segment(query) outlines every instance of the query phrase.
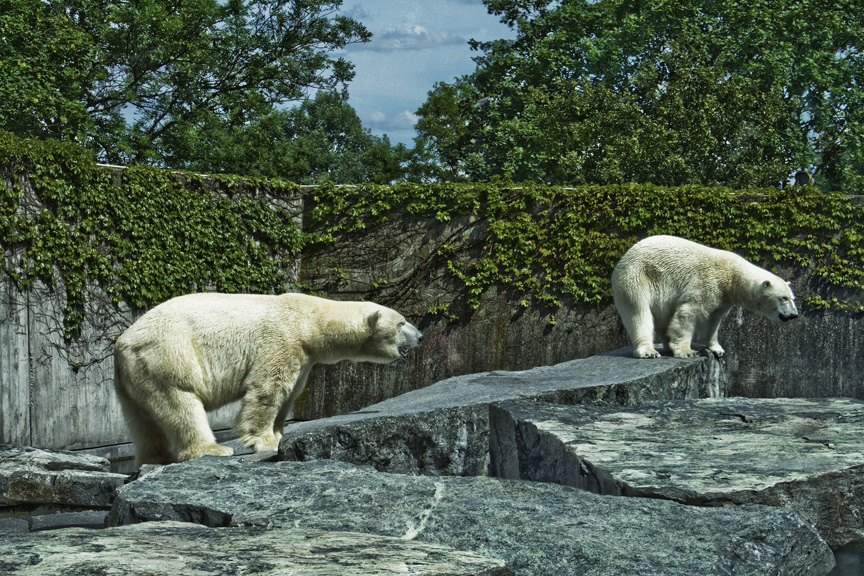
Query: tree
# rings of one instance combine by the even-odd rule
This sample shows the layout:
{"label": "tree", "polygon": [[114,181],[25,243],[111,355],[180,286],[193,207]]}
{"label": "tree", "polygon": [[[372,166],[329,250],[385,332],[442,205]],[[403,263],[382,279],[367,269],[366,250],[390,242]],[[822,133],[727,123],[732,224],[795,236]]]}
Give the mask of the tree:
{"label": "tree", "polygon": [[190,152],[196,160],[184,166],[190,170],[238,173],[251,176],[279,177],[306,184],[329,182],[338,183],[388,183],[400,178],[404,170],[401,164],[408,153],[402,144],[392,147],[387,137],[377,137],[364,128],[354,109],[347,102],[348,94],[344,91],[318,91],[315,96],[290,109],[275,110],[247,126],[235,127],[208,128],[208,133],[190,137],[190,144],[197,147]]}
{"label": "tree", "polygon": [[[485,0],[488,9],[517,31],[516,39],[474,44],[479,53],[476,72],[449,85],[437,85],[419,112],[417,147],[444,176],[456,174],[478,180],[499,174],[517,180],[578,183],[647,182],[670,185],[692,183],[738,186],[780,186],[798,169],[812,170],[823,187],[852,191],[864,188],[862,155],[864,84],[864,4],[850,0],[828,3],[812,0],[754,1],[722,0],[603,0],[597,1]],[[440,112],[442,99],[447,101],[447,116],[431,114],[433,101]]]}
{"label": "tree", "polygon": [[[44,77],[53,78],[65,98],[61,102],[84,129],[50,131],[47,126],[65,123],[41,119],[54,117],[47,108],[31,114],[36,119],[19,128],[9,119],[29,105],[18,96],[9,105],[2,126],[33,135],[75,137],[94,149],[102,160],[121,163],[144,162],[176,167],[192,162],[191,151],[198,147],[191,139],[206,137],[211,130],[237,130],[260,121],[278,105],[303,99],[311,90],[331,90],[354,77],[351,63],[330,53],[351,43],[368,41],[371,35],[360,23],[336,13],[342,0],[131,0],[127,2],[106,2],[102,0],[0,0],[6,3],[0,24],[14,29],[14,43],[1,45],[4,70],[24,54],[32,53],[33,71],[14,89],[17,96]],[[59,60],[51,60],[52,54],[62,53]],[[57,73],[64,70],[71,82]],[[27,34],[26,25],[36,26]]]}
{"label": "tree", "polygon": [[58,14],[40,0],[0,0],[0,73],[3,79],[0,83],[0,127],[23,137],[82,138],[87,131],[89,117],[84,100],[91,83],[92,68],[90,64],[95,58],[96,48],[88,34],[75,26],[62,14]]}

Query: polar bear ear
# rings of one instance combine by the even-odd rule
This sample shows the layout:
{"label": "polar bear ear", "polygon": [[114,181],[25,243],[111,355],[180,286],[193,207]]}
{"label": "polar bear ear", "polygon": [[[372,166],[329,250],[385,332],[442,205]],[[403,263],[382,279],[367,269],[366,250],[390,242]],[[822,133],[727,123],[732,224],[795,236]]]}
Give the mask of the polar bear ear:
{"label": "polar bear ear", "polygon": [[366,318],[367,326],[371,329],[375,327],[380,319],[381,315],[380,311],[376,310],[375,312]]}
{"label": "polar bear ear", "polygon": [[770,280],[765,280],[762,284],[762,288],[766,290],[770,288],[772,285]]}

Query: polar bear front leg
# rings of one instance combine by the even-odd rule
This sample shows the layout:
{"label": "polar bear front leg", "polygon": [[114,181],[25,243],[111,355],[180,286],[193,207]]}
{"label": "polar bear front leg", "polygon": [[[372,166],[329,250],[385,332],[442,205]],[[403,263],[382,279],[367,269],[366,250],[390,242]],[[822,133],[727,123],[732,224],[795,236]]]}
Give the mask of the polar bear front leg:
{"label": "polar bear front leg", "polygon": [[687,304],[682,304],[675,312],[669,323],[667,330],[667,335],[670,349],[675,357],[682,358],[694,357],[699,354],[691,348],[691,343],[695,332],[696,322],[696,312],[692,306]]}
{"label": "polar bear front leg", "polygon": [[707,326],[708,337],[707,340],[707,349],[713,353],[717,357],[721,357],[725,355],[725,350],[720,344],[718,338],[719,327],[722,321],[729,312],[729,308],[721,308],[714,312],[709,318]]}
{"label": "polar bear front leg", "polygon": [[271,383],[260,384],[256,383],[247,392],[243,399],[241,408],[237,418],[236,428],[240,434],[240,442],[244,445],[250,447],[256,452],[265,452],[276,451],[281,437],[281,431],[277,434],[274,424],[278,414],[286,400],[280,387]]}

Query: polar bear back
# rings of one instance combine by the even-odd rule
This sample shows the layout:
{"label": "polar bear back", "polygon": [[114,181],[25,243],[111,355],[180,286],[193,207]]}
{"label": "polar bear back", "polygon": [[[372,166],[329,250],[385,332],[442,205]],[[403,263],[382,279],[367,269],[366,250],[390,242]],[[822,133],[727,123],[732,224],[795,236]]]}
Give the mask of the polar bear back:
{"label": "polar bear back", "polygon": [[783,281],[771,273],[752,264],[734,253],[709,247],[677,237],[660,235],[650,237],[633,245],[621,259],[612,274],[613,292],[618,296],[634,298],[649,297],[653,304],[675,306],[683,299],[697,297],[707,305],[743,305],[757,297],[756,292],[760,284],[765,280]]}
{"label": "polar bear back", "polygon": [[619,309],[630,310],[649,306],[655,318],[666,318],[684,302],[709,313],[740,306],[773,319],[785,320],[797,316],[792,292],[787,282],[769,271],[749,262],[735,253],[709,247],[674,236],[659,235],[647,238],[633,245],[623,256],[612,273],[613,296]]}
{"label": "polar bear back", "polygon": [[[158,379],[172,380],[172,385],[187,387],[201,398],[208,409],[239,399],[244,394],[246,382],[258,379],[261,371],[290,368],[295,364],[339,361],[342,349],[357,347],[355,340],[368,337],[367,319],[380,309],[389,310],[372,303],[345,303],[294,293],[274,295],[200,293],[178,297],[162,303],[145,314],[117,339],[116,346],[124,362],[137,364],[130,371],[137,374],[144,370]],[[333,324],[338,324],[339,331],[333,330]],[[173,382],[181,377],[185,380]]]}

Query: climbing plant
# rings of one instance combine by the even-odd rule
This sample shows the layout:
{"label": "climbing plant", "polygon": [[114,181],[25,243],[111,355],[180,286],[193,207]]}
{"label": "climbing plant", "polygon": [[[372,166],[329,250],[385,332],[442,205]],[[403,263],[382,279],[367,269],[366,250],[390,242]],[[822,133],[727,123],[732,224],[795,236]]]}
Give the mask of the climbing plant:
{"label": "climbing plant", "polygon": [[[65,290],[65,336],[70,339],[81,326],[87,281],[99,282],[118,304],[122,300],[136,308],[147,308],[176,295],[203,290],[266,292],[284,291],[302,244],[302,235],[288,210],[253,197],[256,187],[266,186],[271,196],[292,191],[293,184],[274,180],[260,181],[223,177],[215,179],[141,166],[125,168],[119,176],[115,171],[97,166],[91,154],[75,146],[51,141],[24,141],[0,132],[0,156],[5,183],[0,204],[0,242],[7,255],[2,269],[24,290],[38,279]],[[30,183],[33,193],[29,203],[24,192],[25,181]]]}
{"label": "climbing plant", "polygon": [[[409,217],[445,224],[458,217],[469,220],[475,238],[470,251],[454,243],[437,246],[434,255],[461,290],[460,299],[468,311],[479,307],[483,293],[495,285],[513,289],[524,307],[535,303],[554,308],[566,301],[575,305],[609,303],[611,296],[609,277],[618,259],[637,239],[654,234],[671,234],[737,252],[767,268],[807,270],[820,288],[807,296],[805,306],[864,312],[860,299],[849,298],[864,288],[864,209],[857,198],[807,187],[743,190],[697,186],[670,188],[647,185],[556,187],[498,182],[479,184],[414,184],[343,186],[325,185],[304,192],[304,227],[301,231],[286,204],[263,199],[256,191],[266,188],[269,198],[297,197],[296,186],[284,181],[213,177],[135,166],[119,171],[97,166],[91,154],[64,142],[22,140],[0,132],[0,169],[6,185],[0,188],[0,241],[5,253],[1,269],[23,290],[39,279],[66,292],[65,336],[72,339],[82,324],[87,282],[97,282],[118,302],[143,310],[176,295],[203,290],[271,293],[286,290],[303,251],[347,243],[394,219]],[[452,312],[436,305],[430,312],[452,316]],[[367,297],[375,298],[376,283]]]}
{"label": "climbing plant", "polygon": [[[768,268],[789,267],[809,270],[815,279],[827,288],[864,289],[864,209],[856,199],[839,193],[823,193],[811,186],[737,191],[720,187],[689,186],[672,188],[644,185],[583,186],[574,188],[502,184],[466,184],[363,186],[350,189],[322,187],[314,195],[315,204],[307,225],[317,233],[316,242],[345,241],[403,213],[422,214],[444,223],[455,216],[471,216],[486,229],[480,258],[464,259],[446,244],[437,252],[445,258],[449,272],[462,283],[468,309],[478,308],[481,294],[493,285],[509,286],[524,294],[523,306],[533,301],[558,308],[564,296],[575,304],[597,304],[611,301],[610,274],[620,256],[638,239],[655,234],[671,234],[723,249],[732,250]],[[810,294],[805,303],[812,308],[836,307],[861,312],[864,308],[849,300]]]}

